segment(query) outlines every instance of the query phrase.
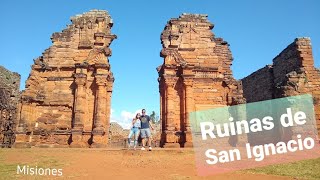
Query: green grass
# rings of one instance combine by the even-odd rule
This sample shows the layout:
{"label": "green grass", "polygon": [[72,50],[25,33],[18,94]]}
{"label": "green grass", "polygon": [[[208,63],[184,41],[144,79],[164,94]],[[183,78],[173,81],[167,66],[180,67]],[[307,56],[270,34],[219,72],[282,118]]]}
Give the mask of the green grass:
{"label": "green grass", "polygon": [[18,179],[22,177],[23,176],[16,173],[17,165],[19,164],[7,164],[1,163],[0,166],[0,175],[1,179]]}
{"label": "green grass", "polygon": [[[36,166],[44,168],[61,168],[65,165],[63,163],[57,160],[53,157],[45,156],[41,156],[34,159],[33,161],[29,162],[25,162],[11,163],[6,161],[5,158],[3,151],[1,152],[0,150],[0,179],[20,179],[26,176],[22,174],[17,174],[17,166],[20,165],[20,166],[29,165],[30,167],[34,167]],[[44,177],[38,176],[33,176],[33,179],[40,179]]]}
{"label": "green grass", "polygon": [[267,174],[283,176],[287,176],[298,179],[316,180],[320,180],[320,158],[317,159],[305,160],[297,162],[285,164],[274,165],[258,168],[247,170],[245,171],[247,172],[257,174]]}

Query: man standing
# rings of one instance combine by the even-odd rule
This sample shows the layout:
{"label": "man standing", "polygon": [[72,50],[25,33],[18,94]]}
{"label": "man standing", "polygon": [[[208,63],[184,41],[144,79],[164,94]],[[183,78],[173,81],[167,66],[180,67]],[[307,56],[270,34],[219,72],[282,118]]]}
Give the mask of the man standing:
{"label": "man standing", "polygon": [[148,145],[149,147],[149,151],[151,151],[152,150],[151,145],[151,134],[150,127],[153,131],[153,127],[150,121],[150,117],[147,115],[146,114],[146,110],[144,109],[142,109],[142,115],[140,116],[141,126],[140,133],[142,140],[142,146],[141,150],[145,150],[146,141],[144,140],[147,138]]}

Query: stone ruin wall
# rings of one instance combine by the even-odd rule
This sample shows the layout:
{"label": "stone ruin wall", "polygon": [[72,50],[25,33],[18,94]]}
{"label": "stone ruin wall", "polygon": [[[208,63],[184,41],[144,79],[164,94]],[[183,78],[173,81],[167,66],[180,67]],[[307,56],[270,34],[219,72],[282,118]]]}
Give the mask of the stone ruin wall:
{"label": "stone ruin wall", "polygon": [[[161,55],[164,59],[163,64],[157,68],[159,75],[160,108],[162,128],[161,143],[163,147],[188,147],[192,141],[190,135],[190,125],[188,113],[194,111],[212,108],[267,100],[310,93],[314,97],[315,112],[319,132],[320,122],[320,71],[314,67],[311,43],[309,38],[298,38],[277,56],[273,59],[273,64],[260,69],[239,81],[234,80],[230,67],[232,64],[232,56],[227,43],[223,39],[215,37],[211,30],[214,26],[207,19],[207,15],[191,14],[184,14],[177,18],[169,20],[161,35],[161,40],[163,47]],[[267,136],[262,133],[262,137]],[[285,138],[282,133],[281,138]],[[267,142],[271,139],[265,139]]]}
{"label": "stone ruin wall", "polygon": [[[110,68],[108,57],[111,56],[110,43],[117,37],[111,33],[112,20],[106,11],[94,10],[71,18],[72,24],[59,33],[54,33],[51,38],[53,43],[51,47],[44,51],[43,55],[35,60],[20,101],[20,94],[19,90],[20,76],[0,67],[1,118],[0,123],[6,120],[13,121],[17,126],[15,147],[41,146],[48,147],[105,147],[110,138],[109,131],[116,128],[109,129],[111,95],[114,78]],[[159,75],[159,82],[161,123],[161,147],[189,147],[192,143],[190,128],[189,112],[216,107],[235,105],[247,102],[254,102],[308,93],[313,95],[318,128],[320,124],[320,73],[314,66],[310,38],[298,38],[284,50],[273,60],[273,64],[260,69],[240,81],[234,79],[230,68],[233,60],[228,43],[221,38],[215,37],[212,31],[214,25],[207,20],[207,15],[193,14],[183,14],[179,17],[169,20],[161,35],[163,64],[157,68]],[[112,142],[119,143],[124,136],[122,131],[114,130]]]}
{"label": "stone ruin wall", "polygon": [[16,146],[41,146],[78,147],[96,147],[105,146],[108,142],[111,97],[114,78],[111,71],[108,57],[112,55],[109,46],[116,36],[111,33],[111,29],[113,22],[107,11],[93,10],[92,11],[72,17],[71,20],[72,24],[68,25],[62,32],[53,33],[51,39],[53,44],[49,48],[45,50],[41,56],[34,60],[31,72],[27,80],[25,89],[22,93],[19,121],[17,129],[17,135]]}
{"label": "stone ruin wall", "polygon": [[[273,75],[272,66],[270,65],[266,65],[266,66],[258,70],[247,77],[242,79],[241,81],[243,88],[243,94],[246,99],[247,102],[254,102],[273,99],[274,97],[273,93],[274,91],[274,87],[272,86],[273,82]],[[252,89],[249,88],[252,87]]]}
{"label": "stone ruin wall", "polygon": [[18,111],[17,113],[17,108],[20,96],[20,76],[18,73],[12,72],[4,68],[5,67],[0,66],[0,147],[11,147],[12,143],[13,143],[15,138],[14,135],[15,126],[17,122],[16,122]]}
{"label": "stone ruin wall", "polygon": [[247,103],[260,101],[304,94],[311,94],[314,100],[315,112],[317,122],[318,132],[320,129],[320,71],[314,67],[314,59],[313,59],[311,42],[309,38],[296,38],[294,42],[281,52],[278,56],[273,59],[273,64],[260,69],[248,76],[242,79],[243,92],[246,99]]}
{"label": "stone ruin wall", "polygon": [[161,35],[161,40],[163,48],[160,56],[164,58],[163,64],[157,68],[159,75],[158,81],[159,81],[160,102],[161,106],[160,112],[162,121],[161,146],[166,147],[185,147],[192,146],[192,142],[190,124],[189,113],[193,111],[238,104],[244,102],[242,95],[242,91],[238,81],[234,79],[230,68],[233,59],[227,42],[220,38],[215,37],[212,31],[214,25],[208,21],[207,15],[195,14],[183,14],[178,18],[173,18],[169,20]]}

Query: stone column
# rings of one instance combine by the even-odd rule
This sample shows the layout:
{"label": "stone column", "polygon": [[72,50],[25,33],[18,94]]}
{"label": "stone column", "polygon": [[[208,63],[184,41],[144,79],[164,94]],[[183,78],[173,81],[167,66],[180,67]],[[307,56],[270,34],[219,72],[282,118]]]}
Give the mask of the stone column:
{"label": "stone column", "polygon": [[165,143],[164,147],[180,147],[179,143],[178,142],[178,137],[176,136],[175,125],[174,123],[175,119],[174,120],[175,116],[174,110],[175,112],[175,106],[174,101],[176,97],[174,97],[175,90],[174,88],[176,84],[177,80],[177,78],[165,78],[166,94],[166,100],[165,98],[166,104],[166,118],[165,137]]}
{"label": "stone column", "polygon": [[111,116],[111,99],[112,95],[113,87],[114,78],[113,77],[109,79],[108,80],[107,88],[106,105],[106,126],[105,130],[107,134],[107,140],[109,137],[108,138],[109,133],[110,124]]}
{"label": "stone column", "polygon": [[83,147],[87,146],[87,144],[83,138],[82,136],[83,134],[84,123],[85,113],[84,109],[86,105],[86,89],[85,87],[87,79],[87,75],[83,73],[78,73],[74,74],[76,87],[75,95],[74,112],[74,116],[72,132],[72,140],[71,147]]}
{"label": "stone column", "polygon": [[103,135],[105,132],[104,121],[105,123],[106,117],[106,111],[107,95],[106,90],[107,80],[105,76],[96,76],[96,83],[97,87],[96,94],[96,106],[95,119],[93,133],[95,135]]}
{"label": "stone column", "polygon": [[162,148],[166,141],[166,132],[167,116],[167,112],[166,103],[167,105],[166,98],[166,86],[162,79],[161,82],[160,86],[161,102],[161,136],[160,145]]}
{"label": "stone column", "polygon": [[184,78],[183,84],[184,83],[185,102],[185,119],[184,124],[185,138],[185,142],[184,146],[187,147],[191,147],[192,145],[192,137],[190,123],[190,113],[194,111],[194,106],[193,87],[193,79],[191,78]]}
{"label": "stone column", "polygon": [[75,99],[76,97],[75,104],[75,114],[73,130],[76,131],[82,132],[83,131],[84,123],[84,114],[85,116],[84,108],[86,100],[86,91],[85,87],[86,83],[87,75],[82,73],[78,73],[76,74],[75,75],[75,81],[77,88],[76,87]]}
{"label": "stone column", "polygon": [[[161,126],[161,131],[163,126],[164,128],[163,123],[164,123],[163,118],[163,103],[162,99],[163,99],[162,89],[160,86],[159,90],[160,89],[159,91],[160,97],[159,96],[160,100],[160,118],[161,122],[160,120]],[[161,132],[162,134],[162,131]]]}
{"label": "stone column", "polygon": [[175,110],[174,103],[173,94],[175,90],[174,91],[174,87],[176,83],[172,80],[166,80],[166,100],[167,104],[166,106],[166,110],[167,116],[166,114],[167,121],[166,126],[166,130],[170,131],[174,131],[175,130],[174,123],[174,108]]}
{"label": "stone column", "polygon": [[165,101],[166,95],[166,89],[164,81],[164,80],[162,77],[158,79],[159,83],[160,102],[160,108],[161,126],[161,136],[160,145],[162,148],[166,141],[166,132],[165,134],[166,126],[166,99]]}
{"label": "stone column", "polygon": [[26,104],[21,105],[20,113],[20,117],[16,131],[16,133],[20,134],[24,134],[26,133],[27,127],[26,119],[28,119],[27,112],[28,112],[28,108],[29,104],[28,103],[24,103]]}
{"label": "stone column", "polygon": [[96,147],[94,148],[102,147],[106,147],[108,141],[108,137],[106,131],[107,110],[106,108],[107,106],[107,95],[108,97],[107,90],[107,75],[96,75],[95,80],[97,86],[95,103],[96,107],[94,126],[92,133],[92,142],[93,140],[91,147]]}
{"label": "stone column", "polygon": [[20,114],[22,104],[20,101],[17,105],[16,113],[15,122],[15,131],[19,125],[21,117],[21,112]]}
{"label": "stone column", "polygon": [[20,114],[20,120],[19,118],[18,124],[16,128],[15,134],[16,138],[13,147],[18,148],[27,148],[31,147],[31,144],[29,142],[29,138],[30,136],[27,132],[29,128],[26,122],[26,119],[28,119],[28,114],[27,116],[29,104],[27,103],[23,104],[25,105],[21,105]]}

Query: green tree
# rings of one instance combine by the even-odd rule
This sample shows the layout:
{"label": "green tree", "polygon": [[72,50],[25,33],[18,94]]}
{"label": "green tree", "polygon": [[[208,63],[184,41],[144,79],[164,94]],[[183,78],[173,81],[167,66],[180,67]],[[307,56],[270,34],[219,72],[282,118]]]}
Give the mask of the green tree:
{"label": "green tree", "polygon": [[154,112],[156,111],[152,111],[151,115],[150,113],[150,118],[153,124],[158,124],[159,122],[159,116]]}

